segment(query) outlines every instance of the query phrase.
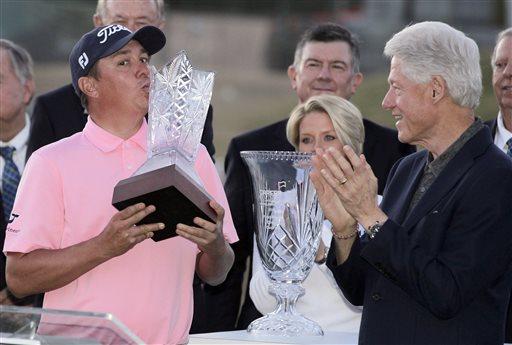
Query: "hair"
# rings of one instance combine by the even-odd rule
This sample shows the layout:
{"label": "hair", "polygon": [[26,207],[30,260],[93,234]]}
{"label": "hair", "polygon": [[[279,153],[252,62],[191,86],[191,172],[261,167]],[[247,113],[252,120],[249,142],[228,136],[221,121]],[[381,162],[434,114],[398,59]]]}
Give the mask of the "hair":
{"label": "hair", "polygon": [[27,80],[33,80],[33,62],[31,57],[27,50],[9,40],[5,39],[0,39],[0,48],[6,51],[9,57],[13,71],[18,78],[23,85]]}
{"label": "hair", "polygon": [[[92,77],[96,79],[99,79],[100,75],[100,73],[97,62],[91,67],[91,68],[87,74],[86,77]],[[86,94],[79,89],[79,97],[83,108],[88,111],[88,99]]]}
{"label": "hair", "polygon": [[446,82],[448,91],[453,101],[460,106],[475,109],[479,104],[479,100],[482,93],[482,76],[479,61],[480,57],[477,44],[463,33],[444,23],[438,22],[422,22],[405,28],[393,36],[386,44],[383,54],[389,58],[398,57],[402,63],[402,73],[410,80],[417,83],[427,83],[435,75],[441,76]]}
{"label": "hair", "polygon": [[494,47],[491,59],[491,65],[493,70],[495,69],[496,55],[496,53],[497,47],[501,40],[505,39],[507,37],[512,37],[512,27],[510,27],[500,32],[497,37],[495,46]]}
{"label": "hair", "polygon": [[[27,50],[11,41],[6,39],[0,39],[0,50],[5,50],[9,58],[11,63],[11,67],[14,73],[17,77],[21,84],[24,85],[28,81],[33,80],[33,61],[30,55]],[[34,95],[33,91],[30,96],[29,103]]]}
{"label": "hair", "polygon": [[300,68],[304,46],[310,42],[322,42],[326,43],[333,42],[345,42],[349,45],[352,59],[351,58],[352,71],[354,74],[359,72],[360,64],[360,57],[359,40],[348,30],[334,23],[327,23],[314,26],[305,31],[296,46],[294,57],[294,65],[296,69]]}
{"label": "hair", "polygon": [[[98,0],[95,14],[104,19],[107,14],[107,1],[109,0]],[[164,0],[152,0],[154,3],[157,10],[158,19],[163,19],[165,16],[165,9]]]}
{"label": "hair", "polygon": [[304,117],[313,112],[322,112],[327,114],[332,122],[334,129],[339,140],[345,145],[349,145],[358,155],[362,153],[365,134],[362,116],[358,108],[349,101],[340,97],[328,94],[322,94],[310,98],[305,102],[295,107],[292,111],[289,119],[287,123],[286,132],[288,141],[298,150],[300,139],[300,124]]}

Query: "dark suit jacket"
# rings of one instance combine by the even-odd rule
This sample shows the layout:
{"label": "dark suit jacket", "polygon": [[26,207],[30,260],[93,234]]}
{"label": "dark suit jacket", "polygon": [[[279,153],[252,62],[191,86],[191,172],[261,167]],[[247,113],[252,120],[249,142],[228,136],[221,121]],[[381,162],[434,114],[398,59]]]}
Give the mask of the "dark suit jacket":
{"label": "dark suit jacket", "polygon": [[1,249],[2,253],[0,253],[0,291],[4,289],[7,286],[5,276],[5,272],[6,258],[4,254],[3,253],[3,248],[5,240],[6,223],[4,218],[3,211],[3,203],[2,194],[0,190],[0,212],[1,210],[0,219],[0,241]]}
{"label": "dark suit jacket", "polygon": [[[32,121],[26,156],[27,161],[33,152],[41,147],[72,135],[83,130],[87,120],[87,114],[85,114],[79,98],[76,94],[72,85],[70,84],[39,96],[36,100],[32,116]],[[213,129],[212,125],[213,111],[210,105],[208,112],[201,141],[213,158],[215,151],[213,143]]]}
{"label": "dark suit jacket", "polygon": [[[238,233],[239,240],[233,247],[235,254],[235,263],[225,282],[217,287],[207,287],[207,303],[211,306],[207,309],[212,312],[211,319],[217,320],[215,324],[215,331],[233,329],[238,311],[243,276],[246,266],[247,258],[251,258],[253,248],[253,214],[252,207],[253,201],[250,176],[248,171],[240,156],[240,152],[244,150],[274,150],[295,151],[294,147],[286,139],[286,128],[287,118],[271,125],[247,133],[234,138],[229,146],[225,161],[226,180],[225,188],[234,222]],[[369,163],[373,168],[379,180],[379,191],[383,190],[387,175],[394,163],[400,158],[414,152],[416,148],[398,142],[396,131],[383,127],[365,119],[364,123],[366,138],[363,151]],[[250,299],[247,288],[244,303],[238,324],[239,329],[246,328],[248,324],[260,315]]]}
{"label": "dark suit jacket", "polygon": [[[512,343],[512,298],[508,305],[507,319],[506,323],[505,336],[505,342],[508,343]],[[492,136],[494,139],[496,133],[497,127],[497,118],[495,118],[484,123],[490,128]]]}
{"label": "dark suit jacket", "polygon": [[403,159],[392,169],[380,208],[390,217],[372,241],[365,237],[356,240],[346,262],[337,267],[334,250],[329,253],[328,264],[348,300],[355,305],[364,305],[359,338],[359,344],[465,344],[503,344],[506,310],[512,285],[512,235],[512,204],[509,199],[512,188],[512,161],[492,143],[489,128],[484,128],[466,143],[440,174],[410,213],[406,215],[409,203],[422,176],[427,159],[427,151],[418,152]]}

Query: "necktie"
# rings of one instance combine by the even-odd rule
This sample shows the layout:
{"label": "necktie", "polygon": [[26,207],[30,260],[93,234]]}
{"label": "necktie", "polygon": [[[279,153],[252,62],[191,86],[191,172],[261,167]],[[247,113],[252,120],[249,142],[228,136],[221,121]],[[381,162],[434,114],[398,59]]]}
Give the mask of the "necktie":
{"label": "necktie", "polygon": [[17,189],[20,179],[20,174],[16,165],[13,160],[12,155],[16,148],[8,146],[6,147],[0,147],[0,155],[4,158],[5,163],[2,175],[2,192],[4,212],[4,216],[6,221],[8,221],[12,210]]}
{"label": "necktie", "polygon": [[506,147],[508,148],[507,151],[506,150],[508,156],[512,158],[512,138],[510,138],[506,143]]}

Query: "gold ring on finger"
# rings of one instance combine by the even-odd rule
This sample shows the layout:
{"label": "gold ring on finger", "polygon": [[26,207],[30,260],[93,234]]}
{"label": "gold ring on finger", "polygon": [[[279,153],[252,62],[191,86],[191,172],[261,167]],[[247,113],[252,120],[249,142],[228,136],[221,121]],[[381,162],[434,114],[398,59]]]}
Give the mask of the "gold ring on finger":
{"label": "gold ring on finger", "polygon": [[349,180],[345,177],[342,178],[344,179],[338,179],[338,183],[339,185],[343,185]]}

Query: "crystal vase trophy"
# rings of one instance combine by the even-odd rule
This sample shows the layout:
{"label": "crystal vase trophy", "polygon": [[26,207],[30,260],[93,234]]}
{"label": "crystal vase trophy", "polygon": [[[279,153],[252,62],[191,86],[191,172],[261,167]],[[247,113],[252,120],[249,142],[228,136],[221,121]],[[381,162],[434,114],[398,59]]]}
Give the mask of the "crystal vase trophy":
{"label": "crystal vase trophy", "polygon": [[269,292],[277,298],[277,307],[274,311],[252,322],[247,330],[254,333],[291,336],[324,335],[321,327],[315,322],[301,315],[295,308],[296,301],[304,292],[301,282],[307,277],[312,267],[319,243],[323,218],[323,214],[318,202],[317,195],[309,176],[311,169],[311,154],[294,152],[268,151],[245,151],[240,153],[249,168],[252,177],[256,219],[256,241],[264,270],[272,282]]}
{"label": "crystal vase trophy", "polygon": [[193,225],[193,217],[199,217],[215,221],[216,215],[209,205],[211,198],[205,190],[194,168],[195,161],[212,93],[214,73],[193,69],[185,52],[181,51],[176,57],[159,72],[151,65],[150,70],[149,113],[148,150],[148,160],[129,178],[121,181],[115,186],[112,204],[119,210],[140,202],[156,206],[156,211],[145,217],[139,224],[163,222],[166,226],[164,230],[155,232],[152,240],[159,241],[176,235],[175,230],[178,223]]}

